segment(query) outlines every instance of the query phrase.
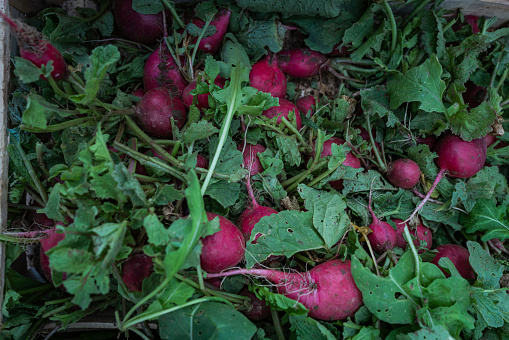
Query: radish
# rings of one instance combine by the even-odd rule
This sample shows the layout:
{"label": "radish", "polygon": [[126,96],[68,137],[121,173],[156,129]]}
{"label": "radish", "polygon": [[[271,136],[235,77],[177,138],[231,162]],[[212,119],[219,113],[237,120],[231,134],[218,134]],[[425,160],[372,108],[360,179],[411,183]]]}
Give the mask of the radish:
{"label": "radish", "polygon": [[[470,264],[469,259],[470,254],[468,250],[461,246],[453,244],[444,244],[435,248],[438,252],[432,261],[433,264],[439,266],[438,261],[439,263],[440,258],[445,257],[449,258],[456,268],[461,276],[466,279],[474,279],[475,277],[474,272]],[[441,268],[441,269],[447,277],[451,276]]]}
{"label": "radish", "polygon": [[419,204],[406,221],[408,221],[423,207],[446,172],[450,177],[457,178],[468,178],[473,176],[482,169],[486,160],[487,150],[486,142],[484,138],[475,139],[469,142],[463,140],[459,137],[450,133],[446,133],[439,138],[435,145],[434,150],[438,156],[435,160],[436,165],[441,168],[431,187],[423,200]]}
{"label": "radish", "polygon": [[218,274],[210,274],[206,276],[209,278],[236,275],[240,274],[245,275],[252,275],[262,277],[273,283],[277,286],[278,292],[303,304],[309,311],[308,316],[317,319],[330,321],[339,320],[343,320],[354,315],[355,313],[363,304],[362,295],[355,283],[351,271],[351,262],[347,260],[343,262],[340,260],[331,260],[320,264],[307,272],[301,273],[294,273],[284,272],[268,269],[240,269]]}
{"label": "radish", "polygon": [[254,145],[250,144],[245,144],[245,148],[243,144],[236,148],[243,153],[243,161],[242,166],[250,171],[250,176],[254,176],[256,174],[264,171],[260,161],[257,154],[266,151],[265,147],[259,144]]}
{"label": "radish", "polygon": [[469,108],[474,108],[480,105],[484,100],[487,90],[485,87],[475,85],[472,81],[469,81],[465,84],[466,90],[462,95],[465,102],[465,103],[469,105]]}
{"label": "radish", "polygon": [[[222,42],[227,30],[231,13],[230,11],[225,9],[221,9],[210,23],[210,25],[216,27],[216,32],[212,35],[201,39],[199,44],[198,49],[206,53],[214,53],[218,51],[222,44]],[[199,18],[195,18],[191,20],[197,27],[201,28],[204,26],[205,22]],[[195,38],[194,43],[196,42],[197,38]]]}
{"label": "radish", "polygon": [[467,15],[464,17],[466,22],[472,26],[473,35],[480,32],[478,25],[478,21],[479,17],[477,16],[471,15]]}
{"label": "radish", "polygon": [[209,165],[209,163],[207,159],[201,155],[199,154],[197,154],[197,162],[196,167],[206,169],[208,169]]}
{"label": "radish", "polygon": [[[432,243],[432,231],[421,223],[419,223],[415,229],[409,227],[410,234],[417,238],[412,241],[416,247],[420,247],[420,241],[426,241],[426,249],[431,249]],[[392,218],[391,220],[395,223],[397,228],[396,232],[397,234],[395,247],[396,246],[400,248],[405,249],[407,245],[407,243],[403,235],[404,229],[406,223],[400,219]],[[425,249],[421,249],[417,252],[423,253]]]}
{"label": "radish", "polygon": [[437,140],[437,139],[434,135],[430,135],[423,138],[416,138],[417,143],[421,144],[425,144],[429,146],[430,150],[432,150]]}
{"label": "radish", "polygon": [[314,110],[316,105],[316,101],[315,97],[311,95],[301,97],[296,101],[296,105],[300,112],[301,112],[306,115],[309,111],[310,112],[310,116],[313,116],[315,112]]}
{"label": "radish", "polygon": [[128,289],[132,291],[142,291],[142,284],[144,279],[150,276],[153,271],[153,265],[151,257],[150,257],[143,253],[140,253],[129,257],[122,265],[122,280]]}
{"label": "radish", "polygon": [[[247,183],[246,185],[249,197],[251,201],[248,208],[241,214],[238,221],[239,227],[246,241],[247,242],[251,237],[251,233],[255,225],[259,222],[262,217],[263,217],[278,213],[274,209],[267,207],[259,205],[256,200],[251,186],[250,180],[250,176],[248,174],[247,179]],[[256,244],[256,240],[262,235],[257,233],[254,240],[250,243]]]}
{"label": "radish", "polygon": [[487,147],[488,147],[495,143],[497,140],[496,136],[491,135],[487,135],[484,137]]}
{"label": "radish", "polygon": [[270,316],[271,312],[269,307],[264,300],[259,299],[254,293],[250,291],[245,287],[239,292],[239,295],[245,296],[250,298],[250,302],[248,308],[242,312],[250,319],[255,320],[261,320],[266,318]]}
{"label": "radish", "polygon": [[[47,65],[49,61],[53,61],[53,71],[50,73],[52,78],[57,81],[65,78],[67,71],[67,65],[62,55],[53,45],[49,43],[43,35],[34,28],[21,22],[13,20],[0,11],[0,15],[11,27],[16,35],[18,44],[20,47],[20,56],[29,61],[39,68],[43,65]],[[46,80],[41,74],[40,78]]]}
{"label": "radish", "polygon": [[389,223],[379,220],[373,212],[371,202],[372,204],[371,191],[369,195],[368,206],[368,210],[372,217],[373,221],[368,227],[372,232],[370,232],[367,237],[371,245],[376,252],[381,253],[394,248],[396,245],[397,239],[397,235],[396,231]]}
{"label": "radish", "polygon": [[249,75],[250,86],[264,92],[270,93],[273,97],[284,98],[286,94],[287,86],[287,81],[285,75],[278,66],[277,59],[275,55],[273,56],[268,56],[253,65]]}
{"label": "radish", "polygon": [[138,88],[135,92],[134,90],[131,94],[133,95],[141,98],[145,93],[145,91],[142,87]]}
{"label": "radish", "polygon": [[[181,74],[178,66],[170,53],[164,44],[158,47],[149,57],[146,62],[144,68],[143,82],[145,91],[160,87],[166,87],[175,94],[180,96],[187,85],[187,83]],[[181,62],[183,62],[183,58],[181,58]]]}
{"label": "radish", "polygon": [[322,54],[311,50],[307,48],[300,49],[284,50],[277,53],[277,60],[279,68],[281,69],[283,73],[292,77],[303,78],[312,77],[318,75],[320,68],[328,59]]}
{"label": "radish", "polygon": [[334,46],[331,52],[327,54],[326,55],[330,57],[344,57],[349,55],[350,53],[349,48],[346,46],[344,46],[340,48],[340,45],[343,43],[341,42]]}
{"label": "radish", "polygon": [[[195,89],[197,84],[196,81],[192,81],[192,82],[188,84],[186,88],[183,90],[182,97],[183,102],[186,107],[190,107],[191,103],[192,105],[194,96],[189,93]],[[199,109],[205,109],[209,108],[209,92],[204,94],[200,94],[196,95],[197,99],[196,106]],[[217,76],[215,80],[214,79],[214,84],[223,89],[226,80],[220,76]]]}
{"label": "radish", "polygon": [[277,117],[277,123],[280,124],[282,123],[282,116],[289,120],[289,113],[294,110],[296,121],[296,125],[297,129],[302,129],[301,117],[298,108],[291,102],[285,99],[279,99],[279,106],[275,106],[268,109],[263,112],[263,115],[269,118]]}
{"label": "radish", "polygon": [[419,181],[421,173],[420,169],[417,163],[412,160],[405,158],[391,162],[388,166],[387,171],[387,179],[390,183],[396,187],[404,189],[410,189],[414,187]]}
{"label": "radish", "polygon": [[[44,231],[47,235],[39,240],[41,245],[39,256],[40,264],[42,272],[49,282],[52,282],[50,265],[48,256],[46,254],[47,251],[58,245],[59,242],[65,238],[65,234],[61,233],[57,233],[56,228],[52,228]],[[56,225],[63,225],[60,222]],[[65,280],[65,273],[64,278]]]}
{"label": "radish", "polygon": [[[332,154],[332,145],[334,144],[341,145],[345,143],[345,141],[341,139],[336,137],[332,137],[323,143],[323,148],[321,154],[321,158],[333,155]],[[361,168],[361,164],[359,159],[354,155],[350,152],[347,152],[345,161],[341,164],[344,166],[348,166],[354,168]],[[331,187],[339,191],[343,190],[344,186],[343,185],[343,181],[341,178],[340,180],[330,181],[329,183]],[[315,155],[315,151],[316,145],[312,152],[312,157],[316,156]]]}
{"label": "radish", "polygon": [[164,28],[163,11],[156,14],[142,14],[136,11],[132,7],[133,0],[116,0],[113,12],[116,24],[121,35],[135,42],[146,44],[151,44],[162,38],[164,33]]}
{"label": "radish", "polygon": [[161,87],[150,90],[140,99],[135,108],[135,117],[140,125],[141,129],[150,135],[159,138],[172,138],[172,130],[170,118],[173,118],[176,126],[180,129],[185,123],[187,116],[186,109],[180,98],[176,97],[166,88]]}
{"label": "radish", "polygon": [[236,265],[241,261],[244,256],[245,250],[245,243],[243,235],[237,227],[230,221],[224,217],[215,213],[207,212],[207,217],[210,222],[217,216],[219,217],[220,231],[217,232],[202,239],[202,246],[200,258],[201,268],[205,271],[211,273],[218,273],[226,269]]}

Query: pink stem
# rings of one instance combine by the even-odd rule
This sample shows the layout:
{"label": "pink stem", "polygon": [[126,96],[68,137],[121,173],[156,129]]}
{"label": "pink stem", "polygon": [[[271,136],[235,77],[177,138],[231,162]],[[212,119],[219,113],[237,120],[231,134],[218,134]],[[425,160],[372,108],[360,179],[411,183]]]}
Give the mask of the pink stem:
{"label": "pink stem", "polygon": [[428,201],[436,187],[439,183],[444,174],[447,170],[445,169],[440,169],[440,170],[431,187],[426,195],[416,208],[412,213],[409,218],[404,221],[404,223],[406,223],[410,221],[419,211],[425,204]]}
{"label": "pink stem", "polygon": [[273,274],[271,270],[263,269],[237,269],[239,270],[234,270],[226,272],[220,273],[211,274],[207,274],[207,278],[228,277],[228,276],[237,275],[247,275],[245,274],[251,275],[267,277],[272,276],[272,273]]}
{"label": "pink stem", "polygon": [[13,29],[17,32],[19,32],[20,29],[18,25],[10,18],[4,13],[1,11],[0,10],[0,15]]}
{"label": "pink stem", "polygon": [[255,207],[259,206],[259,205],[256,200],[251,184],[250,178],[250,174],[248,173],[247,177],[246,175],[247,182],[246,186],[248,193],[249,196],[251,200],[253,207]]}
{"label": "pink stem", "polygon": [[166,18],[166,11],[164,10],[162,11],[163,17],[163,28],[164,38],[168,37],[167,23]]}
{"label": "pink stem", "polygon": [[373,223],[377,223],[380,222],[379,220],[374,213],[374,211],[372,209],[372,188],[371,188],[369,193],[368,204],[368,210],[372,217],[373,221]]}

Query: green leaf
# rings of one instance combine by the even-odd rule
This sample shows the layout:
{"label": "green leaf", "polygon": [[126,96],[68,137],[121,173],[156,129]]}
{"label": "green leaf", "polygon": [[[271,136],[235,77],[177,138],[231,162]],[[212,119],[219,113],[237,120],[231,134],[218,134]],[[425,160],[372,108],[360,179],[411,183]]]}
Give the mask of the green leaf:
{"label": "green leaf", "polygon": [[[103,270],[107,270],[115,261],[123,245],[124,238],[127,228],[127,221],[120,223],[105,223],[91,230],[93,232],[98,236],[92,236],[94,252],[99,258],[99,256],[103,257],[101,267]],[[107,248],[109,248],[106,254],[102,255],[102,252]],[[109,292],[109,286],[107,291],[103,293]]]}
{"label": "green leaf", "polygon": [[420,102],[419,108],[427,112],[431,112],[435,111],[445,113],[446,109],[442,101],[442,97],[446,87],[445,82],[441,79],[442,71],[442,67],[436,56],[434,54],[421,65],[417,67],[412,68],[403,74],[398,71],[388,82],[387,88],[390,95],[390,106],[394,109],[400,106],[402,103],[415,101]]}
{"label": "green leaf", "polygon": [[205,120],[200,120],[199,122],[193,123],[187,128],[182,137],[182,141],[186,144],[192,144],[194,141],[207,138],[219,131],[213,124]]}
{"label": "green leaf", "polygon": [[434,11],[424,11],[422,17],[421,25],[420,25],[422,41],[423,42],[422,47],[429,55],[436,54],[439,60],[441,60],[445,54],[445,41],[443,29],[443,25],[440,19]]}
{"label": "green leaf", "polygon": [[[245,173],[242,167],[243,157],[241,151],[237,150],[237,146],[230,136],[228,136],[225,142],[221,151],[221,155],[219,159],[216,167],[215,172],[223,174],[232,175],[234,174],[241,177]],[[217,136],[213,136],[210,140],[209,145],[208,143],[210,159],[214,159],[213,158],[215,154],[219,139]]]}
{"label": "green leaf", "polygon": [[378,30],[371,35],[365,42],[354,51],[351,55],[352,60],[357,61],[361,60],[366,54],[371,56],[375,53],[372,52],[380,52],[383,43],[386,35],[389,30],[390,25],[388,20],[384,20],[382,24],[379,26]]}
{"label": "green leaf", "polygon": [[157,299],[160,304],[164,309],[169,308],[176,305],[181,305],[185,303],[192,297],[195,292],[195,289],[186,283],[179,281],[176,279],[172,279],[162,292],[157,295]]}
{"label": "green leaf", "polygon": [[61,184],[57,182],[49,194],[48,201],[45,208],[39,212],[46,214],[47,217],[58,221],[64,221],[64,217],[60,211],[60,203],[61,197],[60,190]]}
{"label": "green leaf", "polygon": [[507,218],[507,206],[505,205],[497,206],[492,200],[481,199],[476,202],[473,210],[471,211],[469,215],[462,215],[461,222],[468,233],[474,233],[478,231],[486,232],[480,239],[484,242],[494,238],[498,238],[502,240],[509,238],[509,222]]}
{"label": "green leaf", "polygon": [[286,161],[290,165],[294,165],[298,166],[301,162],[301,156],[297,139],[294,135],[290,136],[278,134],[275,137],[275,142],[277,150],[281,151],[282,154]]}
{"label": "green leaf", "polygon": [[258,0],[254,2],[250,0],[236,0],[237,4],[241,7],[254,12],[264,13],[275,12],[281,12],[284,18],[298,15],[307,16],[317,16],[329,18],[335,17],[339,15],[342,8],[342,4],[347,1],[321,0],[303,0],[295,2],[286,2],[278,0]]}
{"label": "green leaf", "polygon": [[313,225],[320,234],[325,242],[326,247],[330,249],[344,236],[350,224],[350,220],[346,212],[347,205],[345,197],[341,195],[325,191],[317,190],[299,183],[298,190],[301,197],[305,202],[305,209],[313,213]]}
{"label": "green leaf", "polygon": [[249,241],[246,250],[246,265],[249,269],[255,264],[263,261],[271,255],[282,255],[289,257],[298,252],[322,248],[326,245],[319,234],[313,226],[312,217],[312,212],[287,211],[289,210],[263,217],[255,226],[251,234],[253,239],[258,233],[262,234],[254,245]]}
{"label": "green leaf", "polygon": [[207,195],[219,202],[222,206],[226,208],[231,206],[235,204],[239,197],[240,191],[240,183],[231,183],[226,180],[211,180],[211,181],[205,193]]}
{"label": "green leaf", "polygon": [[467,241],[467,246],[470,254],[469,259],[471,266],[477,274],[477,281],[482,282],[484,288],[489,289],[496,289],[500,288],[500,279],[504,273],[504,266],[501,264],[486,251],[482,247],[478,242]]}
{"label": "green leaf", "polygon": [[159,205],[165,205],[171,202],[175,201],[180,200],[184,197],[180,191],[175,188],[173,184],[171,185],[165,184],[161,187],[159,187],[154,196],[153,199],[154,204]]}
{"label": "green leaf", "polygon": [[152,213],[146,216],[143,222],[143,225],[146,231],[148,239],[148,242],[157,246],[166,245],[170,240],[169,230],[162,224],[156,214]]}
{"label": "green leaf", "polygon": [[47,120],[49,120],[56,111],[51,109],[57,109],[59,107],[46,101],[42,96],[32,93],[27,96],[27,103],[26,108],[23,112],[22,119],[23,123],[32,128],[36,128],[45,129],[47,126]]}
{"label": "green leaf", "polygon": [[379,339],[380,334],[380,330],[372,326],[365,326],[360,329],[360,330],[356,335],[348,339],[355,340],[375,340]]}
{"label": "green leaf", "polygon": [[205,302],[189,306],[168,314],[163,315],[159,319],[159,334],[162,339],[198,339],[216,340],[229,339],[250,340],[256,332],[257,328],[246,317],[231,306],[217,302]]}
{"label": "green leaf", "polygon": [[365,11],[361,18],[350,27],[345,32],[343,39],[343,45],[351,44],[354,49],[355,49],[361,46],[365,38],[371,34],[375,31],[375,17],[374,13],[381,9],[381,5],[374,3]]}
{"label": "green leaf", "polygon": [[486,166],[478,172],[475,176],[467,180],[466,187],[469,198],[473,200],[477,200],[481,198],[485,198],[491,200],[495,199],[499,202],[505,202],[509,194],[508,191],[508,185],[507,180],[504,175],[500,172],[500,168],[496,166],[490,167]]}
{"label": "green leaf", "polygon": [[418,331],[411,333],[407,334],[405,339],[412,340],[420,340],[424,339],[429,340],[451,340],[453,339],[447,330],[447,328],[441,325],[435,325],[431,328],[423,327]]}
{"label": "green leaf", "polygon": [[[234,40],[227,40],[223,45],[221,52],[221,57],[222,61],[217,63],[220,69],[220,75],[226,79],[231,78],[231,71],[234,66],[241,66],[247,68],[249,72],[251,66],[250,59],[244,47],[241,43],[237,42],[236,38],[232,35],[226,34],[225,38],[226,37],[230,37]],[[240,73],[243,77],[241,81],[247,81],[243,75],[244,73]],[[221,102],[226,103],[226,100]],[[215,97],[214,93],[211,94]]]}
{"label": "green leaf", "polygon": [[119,163],[115,165],[115,169],[113,173],[113,177],[117,183],[117,187],[127,196],[130,197],[133,204],[139,206],[144,206],[146,203],[146,196],[139,182],[135,178],[133,174],[129,172],[123,163]]}
{"label": "green leaf", "polygon": [[361,91],[361,99],[362,97],[361,105],[364,112],[374,117],[376,113],[380,118],[387,117],[387,121],[386,123],[388,127],[392,127],[399,122],[398,118],[394,114],[390,108],[389,101],[389,94],[384,86],[377,86],[367,89]]}
{"label": "green leaf", "polygon": [[413,258],[411,252],[407,252],[401,257],[396,266],[390,269],[387,277],[381,277],[374,274],[368,269],[364,267],[358,259],[354,255],[352,258],[352,274],[356,284],[362,293],[364,304],[372,313],[383,321],[393,324],[413,324],[416,311],[420,307],[417,301],[408,291],[403,288],[406,283],[413,279],[415,275]]}
{"label": "green leaf", "polygon": [[290,329],[297,333],[297,339],[302,340],[306,339],[327,340],[334,340],[337,338],[329,330],[318,321],[314,319],[307,317],[303,315],[290,315],[289,319],[291,325]]}
{"label": "green leaf", "polygon": [[15,76],[19,78],[23,83],[28,84],[32,82],[38,81],[43,73],[40,68],[36,66],[30,61],[21,57],[13,57],[13,61],[15,69],[14,72]]}
{"label": "green leaf", "polygon": [[284,311],[290,315],[303,315],[308,313],[308,309],[301,303],[293,299],[287,297],[281,294],[273,293],[268,287],[264,286],[255,286],[255,295],[260,299],[266,302],[268,306],[279,311]]}
{"label": "green leaf", "polygon": [[236,35],[239,42],[243,44],[248,54],[252,59],[256,60],[267,53],[266,51],[267,47],[271,52],[276,53],[282,50],[284,37],[286,29],[279,21],[271,20],[269,21],[255,21],[250,25],[249,29]]}
{"label": "green leaf", "polygon": [[161,0],[133,0],[132,3],[132,9],[139,13],[144,14],[157,14],[162,11],[164,10],[164,6]]}
{"label": "green leaf", "polygon": [[94,49],[90,58],[91,66],[85,70],[85,78],[86,82],[85,89],[85,95],[83,98],[81,95],[71,96],[71,99],[80,104],[87,105],[92,104],[98,93],[102,82],[109,68],[115,65],[120,58],[120,53],[115,45],[108,45],[106,46],[99,46]]}

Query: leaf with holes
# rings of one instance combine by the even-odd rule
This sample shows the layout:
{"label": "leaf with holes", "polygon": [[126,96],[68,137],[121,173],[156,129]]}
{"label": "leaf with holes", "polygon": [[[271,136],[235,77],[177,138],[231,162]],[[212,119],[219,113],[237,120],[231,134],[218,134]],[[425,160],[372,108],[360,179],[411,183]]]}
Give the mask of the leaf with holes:
{"label": "leaf with holes", "polygon": [[415,319],[416,311],[420,307],[412,292],[407,291],[403,286],[415,277],[414,262],[411,252],[406,252],[400,259],[395,267],[390,270],[387,277],[381,277],[374,274],[367,268],[363,266],[357,257],[353,256],[351,270],[356,284],[362,293],[364,304],[372,313],[383,321],[393,324],[413,324]]}

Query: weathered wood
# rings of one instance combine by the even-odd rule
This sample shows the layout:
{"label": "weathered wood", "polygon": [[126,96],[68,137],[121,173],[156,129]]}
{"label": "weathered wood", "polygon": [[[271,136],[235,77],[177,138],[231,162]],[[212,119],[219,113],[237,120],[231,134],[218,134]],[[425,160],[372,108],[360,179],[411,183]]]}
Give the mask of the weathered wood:
{"label": "weathered wood", "polygon": [[471,15],[491,17],[495,16],[499,19],[494,26],[500,26],[509,20],[509,0],[472,0],[468,1],[462,0],[445,0],[441,7],[447,9],[461,9],[463,13],[467,15]]}

